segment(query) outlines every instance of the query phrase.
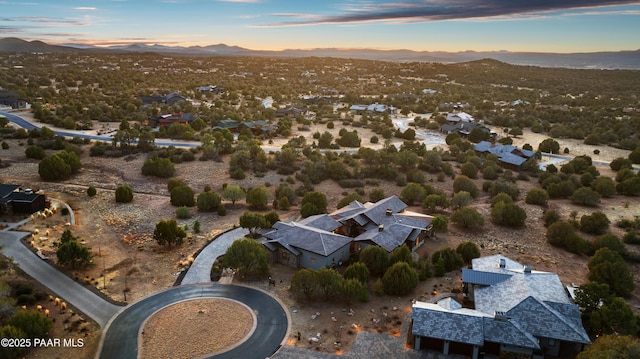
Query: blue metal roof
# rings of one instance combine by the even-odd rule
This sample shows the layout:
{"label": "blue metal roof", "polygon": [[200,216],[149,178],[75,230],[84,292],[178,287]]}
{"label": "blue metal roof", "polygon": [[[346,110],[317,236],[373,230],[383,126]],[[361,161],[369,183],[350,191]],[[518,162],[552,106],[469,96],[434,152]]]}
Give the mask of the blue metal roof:
{"label": "blue metal roof", "polygon": [[462,279],[463,283],[475,284],[480,285],[484,285],[488,286],[496,284],[511,278],[510,274],[490,272],[486,272],[469,269],[462,269]]}

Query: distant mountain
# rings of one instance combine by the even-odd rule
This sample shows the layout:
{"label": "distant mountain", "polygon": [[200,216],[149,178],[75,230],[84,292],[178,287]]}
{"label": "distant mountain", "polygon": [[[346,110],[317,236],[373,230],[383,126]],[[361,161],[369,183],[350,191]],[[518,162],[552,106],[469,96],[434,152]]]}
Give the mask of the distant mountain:
{"label": "distant mountain", "polygon": [[399,50],[353,49],[324,48],[304,50],[298,49],[290,49],[279,51],[260,51],[222,44],[189,47],[137,44],[120,46],[102,47],[79,44],[50,45],[40,41],[27,41],[15,38],[2,38],[0,42],[0,52],[97,52],[101,53],[110,52],[148,52],[188,56],[244,56],[267,57],[328,57],[362,59],[389,61],[455,63],[473,61],[488,58],[515,65],[527,65],[545,67],[587,68],[598,69],[640,69],[640,50],[631,51],[582,53],[570,53],[566,54],[554,53],[512,52],[505,51],[487,52],[466,51],[462,52],[442,52]]}

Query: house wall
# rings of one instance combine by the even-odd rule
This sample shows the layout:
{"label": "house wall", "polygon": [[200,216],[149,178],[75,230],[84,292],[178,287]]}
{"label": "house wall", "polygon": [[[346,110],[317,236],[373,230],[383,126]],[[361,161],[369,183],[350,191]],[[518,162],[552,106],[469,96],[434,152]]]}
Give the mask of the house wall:
{"label": "house wall", "polygon": [[540,338],[540,346],[543,348],[545,355],[553,356],[557,356],[559,352],[560,346],[560,340],[548,338]]}
{"label": "house wall", "polygon": [[298,268],[298,257],[288,251],[284,249],[278,249],[275,253],[275,261],[289,266],[293,268]]}
{"label": "house wall", "polygon": [[302,253],[299,258],[299,267],[303,268],[307,268],[316,270],[325,267],[334,267],[345,261],[349,258],[349,244],[347,244],[338,250],[326,257],[319,254],[299,249]]}

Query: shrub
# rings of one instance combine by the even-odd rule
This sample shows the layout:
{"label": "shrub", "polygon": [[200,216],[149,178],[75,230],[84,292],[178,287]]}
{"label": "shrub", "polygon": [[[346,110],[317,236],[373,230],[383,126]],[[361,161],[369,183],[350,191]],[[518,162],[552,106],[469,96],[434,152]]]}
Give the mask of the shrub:
{"label": "shrub", "polygon": [[506,204],[503,202],[498,202],[491,210],[491,218],[493,223],[500,225],[515,228],[522,228],[525,224],[526,217],[526,212],[520,207],[514,203],[510,203]]}
{"label": "shrub", "polygon": [[46,156],[46,154],[43,148],[39,146],[28,146],[25,151],[25,154],[27,158],[35,159],[40,160],[44,159]]}
{"label": "shrub", "polygon": [[434,253],[431,258],[432,264],[437,265],[438,261],[442,260],[444,264],[445,273],[453,270],[460,269],[464,265],[465,261],[461,255],[451,248],[444,248],[446,249],[439,250]]}
{"label": "shrub", "polygon": [[197,200],[197,207],[199,211],[207,212],[217,210],[221,203],[221,199],[219,195],[212,191],[203,192],[198,195]]}
{"label": "shrub", "polygon": [[95,187],[91,186],[90,185],[87,189],[87,195],[90,197],[92,197],[96,195],[97,193],[97,191]]}
{"label": "shrub", "polygon": [[55,181],[68,179],[72,173],[72,169],[70,165],[66,163],[64,159],[57,155],[55,155],[46,157],[39,162],[38,172],[41,178],[46,181]]}
{"label": "shrub", "polygon": [[571,197],[572,202],[575,204],[593,207],[597,206],[600,201],[600,194],[589,187],[581,187],[575,191]]}
{"label": "shrub", "polygon": [[457,253],[461,256],[465,263],[471,263],[472,259],[480,257],[480,250],[476,243],[469,241],[459,244],[456,249],[456,253]]}
{"label": "shrub", "polygon": [[383,288],[385,293],[389,295],[396,295],[400,296],[408,294],[415,289],[418,283],[418,276],[414,269],[408,264],[404,262],[397,262],[386,271],[382,279]]}
{"label": "shrub", "polygon": [[458,192],[463,191],[469,192],[474,199],[479,195],[479,191],[475,183],[467,176],[461,175],[456,178],[453,183],[453,189],[454,193]]}
{"label": "shrub", "polygon": [[580,228],[583,232],[587,233],[596,234],[601,234],[605,233],[608,229],[610,224],[610,221],[605,214],[599,211],[595,211],[590,215],[583,215],[580,220]]}
{"label": "shrub", "polygon": [[155,229],[153,233],[153,238],[161,245],[181,245],[183,242],[186,235],[185,231],[176,224],[178,223],[174,220],[160,220],[156,225]]}
{"label": "shrub", "polygon": [[470,229],[476,229],[481,228],[484,224],[484,219],[480,213],[476,209],[468,207],[463,207],[453,212],[451,216],[451,221],[462,226],[462,227]]}
{"label": "shrub", "polygon": [[611,234],[605,234],[597,237],[591,244],[591,254],[593,255],[598,249],[603,248],[608,248],[616,252],[624,257],[626,254],[626,250],[623,243],[615,235]]}
{"label": "shrub", "polygon": [[359,257],[360,261],[365,264],[368,269],[370,274],[374,276],[382,276],[388,268],[389,264],[389,255],[387,251],[383,248],[375,245],[370,245],[365,248],[360,252]]}
{"label": "shrub", "polygon": [[543,206],[546,206],[549,199],[549,195],[547,191],[541,188],[531,188],[527,193],[525,200],[526,204],[531,204]]}
{"label": "shrub", "polygon": [[345,279],[355,279],[366,285],[368,283],[370,274],[368,268],[364,263],[360,262],[356,262],[349,265],[345,270],[343,275]]}
{"label": "shrub", "polygon": [[116,202],[121,203],[128,203],[132,201],[133,199],[133,191],[131,187],[127,185],[122,185],[118,187],[117,188],[115,192],[115,198]]}
{"label": "shrub", "polygon": [[181,179],[173,177],[169,179],[167,183],[167,188],[170,193],[174,188],[181,186],[186,186],[185,182]]}
{"label": "shrub", "polygon": [[570,223],[562,221],[554,223],[547,228],[546,236],[548,241],[551,245],[559,247],[574,253],[582,254],[589,252],[589,243],[584,240],[576,231],[574,227]]}
{"label": "shrub", "polygon": [[185,219],[190,217],[190,212],[189,208],[185,206],[181,206],[176,209],[176,217],[180,219]]}
{"label": "shrub", "polygon": [[51,329],[52,327],[52,320],[46,317],[40,312],[31,310],[33,311],[21,311],[13,315],[7,322],[7,324],[20,330],[25,334],[27,338],[44,338]]}
{"label": "shrub", "polygon": [[175,168],[174,165],[169,158],[161,158],[153,157],[147,159],[144,163],[142,167],[141,172],[145,175],[149,175],[164,178],[168,178],[173,176],[175,172]]}
{"label": "shrub", "polygon": [[191,207],[195,205],[194,195],[194,191],[190,187],[186,186],[179,186],[174,188],[171,192],[170,197],[171,197],[170,202],[173,206],[184,206]]}
{"label": "shrub", "polygon": [[558,213],[554,210],[546,210],[543,214],[544,227],[548,227],[552,224],[559,221],[560,217]]}

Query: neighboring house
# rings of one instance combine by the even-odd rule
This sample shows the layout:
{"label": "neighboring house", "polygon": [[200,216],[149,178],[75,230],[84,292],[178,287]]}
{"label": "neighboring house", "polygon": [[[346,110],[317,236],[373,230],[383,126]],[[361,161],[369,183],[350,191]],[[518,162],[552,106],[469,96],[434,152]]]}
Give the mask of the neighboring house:
{"label": "neighboring house", "polygon": [[240,125],[251,130],[254,135],[268,134],[277,132],[278,127],[271,125],[267,121],[263,120],[258,120],[254,121],[244,122]]}
{"label": "neighboring house", "polygon": [[285,107],[276,109],[276,113],[275,116],[280,118],[284,117],[295,118],[299,116],[304,116],[305,114],[308,110],[305,108],[298,107],[293,105],[292,105]]}
{"label": "neighboring house", "polygon": [[297,268],[302,267],[316,270],[325,267],[333,268],[341,264],[349,258],[352,238],[331,232],[341,224],[325,214],[306,218],[304,221],[291,223],[279,222],[273,225],[274,230],[263,234],[266,239],[263,243],[267,249],[271,251],[273,260]]}
{"label": "neighboring house", "polygon": [[217,125],[212,127],[213,132],[214,131],[220,131],[226,129],[230,130],[232,132],[237,132],[241,124],[237,121],[232,119],[223,119],[225,120],[220,120]]}
{"label": "neighboring house", "polygon": [[474,308],[464,308],[457,302],[449,298],[436,304],[417,302],[412,307],[412,330],[415,350],[426,349],[439,351],[445,354],[460,354],[475,358],[480,357],[480,353],[512,358],[542,358],[546,355],[552,356],[573,357],[591,342],[582,324],[579,307],[571,302],[557,274],[532,270],[530,268],[501,255],[473,259],[471,269],[462,269],[462,280],[466,296],[474,304]]}
{"label": "neighboring house", "polygon": [[450,124],[457,124],[461,122],[474,122],[475,120],[472,116],[464,112],[454,112],[452,113],[448,113],[446,119],[446,121]]}
{"label": "neighboring house", "polygon": [[144,105],[161,104],[166,104],[172,107],[176,103],[183,100],[187,100],[187,98],[176,93],[173,92],[163,96],[158,95],[148,96],[142,96],[141,99]]}
{"label": "neighboring house", "polygon": [[150,117],[147,124],[151,127],[157,127],[159,126],[164,127],[168,127],[174,123],[185,124],[189,124],[197,118],[191,114],[185,113],[180,113],[178,114],[157,114]]}
{"label": "neighboring house", "polygon": [[274,230],[266,233],[263,243],[272,254],[272,260],[289,265],[295,268],[301,267],[306,268],[334,267],[341,264],[353,255],[370,245],[377,245],[389,252],[405,244],[414,250],[423,244],[425,239],[433,234],[431,222],[432,217],[418,213],[406,211],[407,205],[396,196],[392,196],[374,203],[361,203],[356,201],[330,214],[323,214],[309,217],[298,222],[287,223],[279,222],[273,225]]}
{"label": "neighboring house", "polygon": [[28,189],[20,189],[20,185],[10,184],[0,184],[0,208],[4,211],[10,211],[13,213],[23,213],[30,214],[42,210],[46,208],[46,198],[44,194],[36,193]]}
{"label": "neighboring house", "polygon": [[195,90],[199,92],[204,92],[204,93],[208,92],[216,94],[219,94],[224,92],[224,88],[216,86],[217,85],[208,85],[206,86],[196,87]]}
{"label": "neighboring house", "polygon": [[383,113],[388,112],[386,113],[394,114],[397,112],[397,108],[392,106],[388,106],[383,104],[374,103],[369,105],[362,105],[358,104],[352,105],[349,109],[352,113],[356,114],[371,113]]}
{"label": "neighboring house", "polygon": [[440,132],[447,135],[453,133],[458,133],[462,138],[466,138],[470,134],[473,129],[478,128],[485,132],[489,134],[490,137],[495,137],[497,134],[482,124],[475,122],[460,122],[458,123],[445,123],[440,126]]}
{"label": "neighboring house", "polygon": [[13,109],[17,109],[26,108],[27,102],[19,96],[16,92],[7,90],[0,89],[0,105],[4,105],[9,106]]}
{"label": "neighboring house", "polygon": [[512,145],[504,145],[486,141],[482,141],[474,145],[474,150],[480,155],[494,154],[497,156],[501,166],[511,170],[520,170],[526,161],[529,159],[537,156],[536,152],[519,148]]}

